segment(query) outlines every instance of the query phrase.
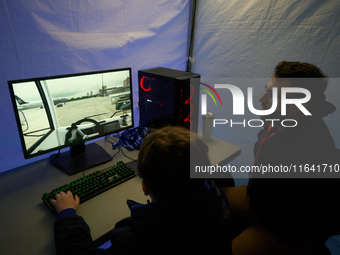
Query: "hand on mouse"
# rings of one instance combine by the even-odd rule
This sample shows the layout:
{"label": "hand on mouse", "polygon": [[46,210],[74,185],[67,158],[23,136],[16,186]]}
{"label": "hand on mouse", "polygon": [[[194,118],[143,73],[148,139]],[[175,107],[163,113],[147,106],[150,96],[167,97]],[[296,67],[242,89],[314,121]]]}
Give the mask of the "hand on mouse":
{"label": "hand on mouse", "polygon": [[65,209],[67,209],[71,208],[77,210],[78,206],[79,208],[80,200],[79,198],[76,194],[73,198],[73,195],[71,191],[67,191],[66,193],[62,191],[61,193],[56,194],[55,199],[53,199],[50,201],[51,203],[55,208],[57,212],[58,213]]}

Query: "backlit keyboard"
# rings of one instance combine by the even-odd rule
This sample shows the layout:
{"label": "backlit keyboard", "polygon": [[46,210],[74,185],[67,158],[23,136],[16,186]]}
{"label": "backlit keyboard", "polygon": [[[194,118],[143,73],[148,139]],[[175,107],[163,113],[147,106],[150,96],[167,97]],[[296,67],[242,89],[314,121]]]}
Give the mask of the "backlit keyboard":
{"label": "backlit keyboard", "polygon": [[136,175],[135,171],[128,166],[122,161],[119,161],[113,166],[97,171],[85,176],[75,180],[69,183],[54,189],[50,192],[43,194],[42,199],[49,208],[54,214],[57,214],[53,206],[50,202],[50,200],[54,199],[56,194],[60,193],[62,191],[67,192],[69,189],[73,195],[77,195],[80,199],[80,203],[84,202],[93,197],[133,177]]}

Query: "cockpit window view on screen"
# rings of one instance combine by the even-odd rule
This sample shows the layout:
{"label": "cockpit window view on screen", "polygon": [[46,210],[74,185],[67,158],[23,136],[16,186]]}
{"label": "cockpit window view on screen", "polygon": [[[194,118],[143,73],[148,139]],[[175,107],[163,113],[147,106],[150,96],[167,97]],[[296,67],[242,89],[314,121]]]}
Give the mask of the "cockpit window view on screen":
{"label": "cockpit window view on screen", "polygon": [[22,81],[12,82],[12,96],[17,108],[17,119],[21,128],[22,142],[24,146],[24,153],[26,158],[32,157],[50,151],[60,148],[83,142],[87,140],[113,133],[125,129],[133,127],[130,73],[129,69],[116,70],[63,77],[46,78]]}

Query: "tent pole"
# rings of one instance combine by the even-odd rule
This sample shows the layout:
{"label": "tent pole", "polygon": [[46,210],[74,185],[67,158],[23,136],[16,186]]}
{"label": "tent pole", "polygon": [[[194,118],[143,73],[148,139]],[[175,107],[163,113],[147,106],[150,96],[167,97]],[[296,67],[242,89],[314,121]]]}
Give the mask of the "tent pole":
{"label": "tent pole", "polygon": [[187,61],[186,71],[189,72],[191,72],[193,61],[193,52],[194,36],[196,19],[197,1],[198,0],[190,0],[190,10],[189,17],[188,36],[187,55],[186,61]]}

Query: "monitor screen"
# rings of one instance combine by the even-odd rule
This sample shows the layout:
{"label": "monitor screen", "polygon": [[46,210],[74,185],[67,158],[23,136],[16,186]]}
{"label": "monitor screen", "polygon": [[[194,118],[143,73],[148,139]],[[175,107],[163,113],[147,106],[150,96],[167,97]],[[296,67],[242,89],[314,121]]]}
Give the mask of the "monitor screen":
{"label": "monitor screen", "polygon": [[[85,142],[133,127],[133,111],[131,73],[131,68],[118,69],[84,73],[19,80],[8,81],[24,154],[25,158],[29,158],[67,147],[76,148],[70,152],[72,156],[84,152]],[[72,161],[70,164],[79,164]]]}

